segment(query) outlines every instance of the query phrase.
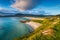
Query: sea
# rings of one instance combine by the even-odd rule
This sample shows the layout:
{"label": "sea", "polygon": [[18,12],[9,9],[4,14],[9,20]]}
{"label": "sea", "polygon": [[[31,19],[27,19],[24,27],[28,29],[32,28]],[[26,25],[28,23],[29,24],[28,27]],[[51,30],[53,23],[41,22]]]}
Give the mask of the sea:
{"label": "sea", "polygon": [[27,18],[19,17],[0,17],[0,40],[12,40],[26,35],[32,32],[33,30],[34,29],[30,26],[24,23],[20,22],[22,20],[27,20]]}

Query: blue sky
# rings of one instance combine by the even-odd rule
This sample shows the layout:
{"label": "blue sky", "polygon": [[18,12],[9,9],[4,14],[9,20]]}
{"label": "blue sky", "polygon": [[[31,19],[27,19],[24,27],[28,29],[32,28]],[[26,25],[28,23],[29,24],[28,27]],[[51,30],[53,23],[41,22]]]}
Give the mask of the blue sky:
{"label": "blue sky", "polygon": [[[28,13],[28,14],[36,14],[37,15],[37,14],[56,15],[56,14],[60,14],[60,0],[32,0],[31,1],[30,0],[28,1],[28,0],[26,0],[27,1],[27,3],[25,2],[24,3],[26,3],[25,5],[22,5],[23,4],[23,2],[20,1],[20,2],[18,2],[19,0],[0,0],[0,10],[10,9],[9,10],[17,10],[23,13]],[[21,6],[24,6],[24,7],[21,7]],[[17,5],[18,3],[19,5]],[[21,11],[22,9],[23,11]],[[22,3],[22,4],[19,3]],[[28,4],[27,3],[28,3]],[[19,8],[18,8],[19,7]],[[11,11],[10,12],[11,12]]]}

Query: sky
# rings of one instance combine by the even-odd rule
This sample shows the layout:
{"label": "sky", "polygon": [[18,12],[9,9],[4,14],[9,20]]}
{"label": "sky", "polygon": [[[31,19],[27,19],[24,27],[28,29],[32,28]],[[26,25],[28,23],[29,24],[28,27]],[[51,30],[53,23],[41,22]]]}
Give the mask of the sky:
{"label": "sky", "polygon": [[8,14],[10,12],[15,13],[20,12],[25,14],[29,14],[42,15],[55,15],[60,14],[60,0],[0,0],[0,11],[3,10],[4,10],[5,13],[7,12],[5,10],[8,10]]}

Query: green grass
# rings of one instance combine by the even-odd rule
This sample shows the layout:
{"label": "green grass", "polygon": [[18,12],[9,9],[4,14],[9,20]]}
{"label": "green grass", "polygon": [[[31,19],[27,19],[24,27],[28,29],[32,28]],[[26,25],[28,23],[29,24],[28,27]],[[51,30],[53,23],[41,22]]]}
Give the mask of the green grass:
{"label": "green grass", "polygon": [[[60,17],[48,17],[50,18],[46,18],[45,20],[33,20],[31,21],[37,22],[42,24],[42,26],[41,26],[31,33],[27,35],[14,39],[17,40],[60,40],[60,19],[56,19]],[[42,32],[47,31],[48,31],[47,33],[47,34]],[[56,22],[56,24],[53,23]],[[51,30],[49,31],[47,30]],[[52,18],[52,19],[51,20],[51,18]]]}

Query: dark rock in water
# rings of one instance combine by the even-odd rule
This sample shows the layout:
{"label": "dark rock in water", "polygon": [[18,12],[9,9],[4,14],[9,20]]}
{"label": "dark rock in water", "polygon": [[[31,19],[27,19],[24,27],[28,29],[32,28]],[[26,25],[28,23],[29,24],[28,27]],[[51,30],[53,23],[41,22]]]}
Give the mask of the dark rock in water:
{"label": "dark rock in water", "polygon": [[23,23],[28,22],[25,20],[21,20],[23,21],[19,21]]}
{"label": "dark rock in water", "polygon": [[24,19],[19,21],[23,23],[31,21],[31,19],[27,18],[22,18]]}

